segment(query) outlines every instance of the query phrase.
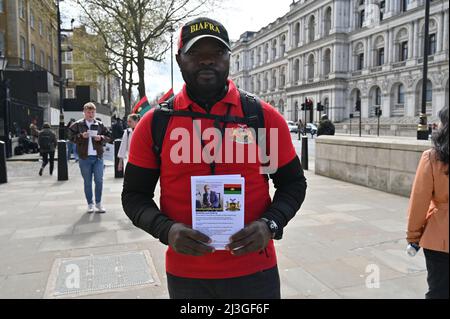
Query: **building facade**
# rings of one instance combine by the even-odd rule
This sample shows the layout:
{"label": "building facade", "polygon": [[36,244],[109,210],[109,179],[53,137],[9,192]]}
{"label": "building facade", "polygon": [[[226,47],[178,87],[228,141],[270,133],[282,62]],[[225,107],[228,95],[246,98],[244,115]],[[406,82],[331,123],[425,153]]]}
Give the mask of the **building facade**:
{"label": "building facade", "polygon": [[[107,126],[111,121],[111,115],[119,115],[123,107],[121,92],[120,78],[114,73],[110,71],[110,65],[106,53],[102,39],[98,36],[87,32],[85,26],[73,28],[73,32],[64,38],[63,47],[65,52],[63,53],[62,62],[63,75],[66,81],[65,90],[65,99],[69,100],[67,109],[72,117],[81,112],[84,102],[90,101],[96,103],[98,109],[101,110],[100,116]],[[76,105],[74,100],[78,100],[81,105]],[[78,110],[73,110],[72,107],[78,107]]]}
{"label": "building facade", "polygon": [[[375,108],[380,107],[383,112],[382,117],[405,122],[415,122],[421,108],[422,74],[423,62],[424,0],[300,0],[292,3],[287,14],[257,32],[246,32],[232,45],[231,76],[242,89],[255,93],[278,109],[287,119],[296,121],[300,118],[309,122],[318,121],[320,115],[316,110],[317,101],[321,103],[332,120],[338,122],[348,119],[355,110],[357,102],[361,104],[362,117],[368,120],[375,116]],[[432,0],[430,8],[428,77],[426,94],[428,115],[435,116],[441,108],[449,103],[449,2],[445,0]],[[314,102],[314,109],[305,113],[299,109],[307,97]]]}
{"label": "building facade", "polygon": [[[59,105],[58,76],[59,72],[58,65],[57,7],[54,0],[43,0],[39,1],[29,0],[0,0],[0,51],[2,56],[6,57],[7,62],[5,76],[8,81],[11,92],[10,116],[8,120],[11,128],[16,128],[11,132],[13,136],[22,129],[28,129],[31,120],[36,119],[41,126],[44,121],[59,123]],[[2,117],[0,121],[6,121]]]}

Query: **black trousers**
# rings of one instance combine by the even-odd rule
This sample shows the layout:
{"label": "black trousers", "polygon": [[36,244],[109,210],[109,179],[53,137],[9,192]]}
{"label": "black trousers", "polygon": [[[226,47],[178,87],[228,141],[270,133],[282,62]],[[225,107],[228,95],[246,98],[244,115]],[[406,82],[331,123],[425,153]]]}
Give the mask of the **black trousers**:
{"label": "black trousers", "polygon": [[41,154],[43,159],[42,168],[43,169],[45,168],[48,163],[50,163],[50,174],[52,174],[54,169],[54,158],[55,152],[44,152],[42,153]]}
{"label": "black trousers", "polygon": [[424,249],[427,271],[428,272],[427,279],[429,290],[424,297],[427,299],[449,299],[449,254],[442,252]]}
{"label": "black trousers", "polygon": [[279,271],[277,265],[274,268],[246,276],[226,279],[200,279],[182,278],[167,274],[168,288],[171,299],[281,299]]}

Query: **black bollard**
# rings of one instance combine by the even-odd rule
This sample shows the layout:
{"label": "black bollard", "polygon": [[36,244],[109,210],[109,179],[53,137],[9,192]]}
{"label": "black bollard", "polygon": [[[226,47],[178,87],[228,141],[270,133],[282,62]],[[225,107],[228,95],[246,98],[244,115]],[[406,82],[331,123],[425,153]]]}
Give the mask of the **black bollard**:
{"label": "black bollard", "polygon": [[7,176],[6,157],[6,151],[5,142],[1,141],[0,142],[0,184],[5,183],[7,183]]}
{"label": "black bollard", "polygon": [[301,159],[301,163],[304,170],[308,170],[308,140],[307,136],[305,136],[302,138],[302,142]]}
{"label": "black bollard", "polygon": [[121,139],[116,139],[114,142],[114,174],[115,178],[123,178],[124,176],[124,170],[125,168],[122,169],[122,171],[118,171],[118,167],[119,161],[118,153],[121,143]]}
{"label": "black bollard", "polygon": [[59,140],[58,143],[58,181],[67,181],[68,179],[68,172],[67,153],[67,148],[66,141],[64,140]]}

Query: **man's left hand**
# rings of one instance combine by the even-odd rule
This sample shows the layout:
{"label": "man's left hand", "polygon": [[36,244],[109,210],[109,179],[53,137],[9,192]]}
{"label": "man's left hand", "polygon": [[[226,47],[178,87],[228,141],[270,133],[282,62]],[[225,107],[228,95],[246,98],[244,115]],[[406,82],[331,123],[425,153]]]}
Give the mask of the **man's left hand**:
{"label": "man's left hand", "polygon": [[264,221],[258,220],[253,222],[237,233],[233,235],[230,239],[230,244],[226,245],[226,249],[231,251],[231,255],[240,256],[250,253],[260,251],[266,248],[269,242],[272,237],[272,234],[269,229],[267,225]]}

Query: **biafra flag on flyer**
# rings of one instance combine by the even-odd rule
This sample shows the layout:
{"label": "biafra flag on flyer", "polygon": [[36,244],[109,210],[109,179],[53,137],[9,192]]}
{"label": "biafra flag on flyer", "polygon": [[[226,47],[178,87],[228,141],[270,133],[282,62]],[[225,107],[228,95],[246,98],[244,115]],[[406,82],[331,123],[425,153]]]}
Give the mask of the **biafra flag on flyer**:
{"label": "biafra flag on flyer", "polygon": [[242,193],[242,189],[240,184],[224,184],[224,194],[228,195],[232,195],[236,194],[237,195]]}

